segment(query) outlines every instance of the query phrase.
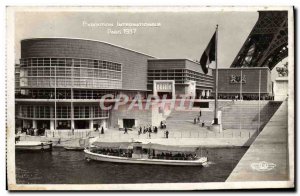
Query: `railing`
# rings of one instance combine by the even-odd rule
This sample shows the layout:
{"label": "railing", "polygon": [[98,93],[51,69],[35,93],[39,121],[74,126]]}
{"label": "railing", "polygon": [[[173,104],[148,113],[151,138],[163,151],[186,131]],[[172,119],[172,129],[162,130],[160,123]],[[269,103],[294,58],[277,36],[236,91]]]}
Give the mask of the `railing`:
{"label": "railing", "polygon": [[257,133],[257,130],[225,130],[221,133],[213,132],[208,130],[202,131],[204,130],[180,131],[169,131],[168,138],[166,136],[164,130],[159,129],[157,133],[151,133],[149,137],[148,131],[144,134],[138,134],[138,130],[129,131],[126,134],[124,131],[110,130],[105,130],[103,135],[99,129],[99,131],[89,130],[88,129],[84,130],[74,130],[73,132],[70,130],[59,130],[55,131],[51,130],[46,130],[44,137],[51,138],[77,139],[82,138],[98,137],[101,139],[109,141],[130,141],[133,139],[139,140],[138,139],[182,139],[187,138],[191,139],[200,138],[243,138],[250,138]]}

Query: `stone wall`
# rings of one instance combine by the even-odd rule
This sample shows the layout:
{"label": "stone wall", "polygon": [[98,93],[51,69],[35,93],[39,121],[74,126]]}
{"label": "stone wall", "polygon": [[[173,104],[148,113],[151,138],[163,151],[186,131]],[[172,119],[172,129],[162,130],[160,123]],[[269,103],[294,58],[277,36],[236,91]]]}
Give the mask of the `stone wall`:
{"label": "stone wall", "polygon": [[159,126],[161,121],[166,119],[165,118],[163,114],[161,110],[160,112],[159,109],[157,105],[152,106],[149,110],[145,110],[145,102],[143,105],[143,109],[141,110],[136,106],[129,110],[129,104],[124,105],[119,107],[118,110],[111,109],[110,127],[115,129],[119,128],[123,128],[123,119],[135,119],[135,127],[152,125],[153,126]]}
{"label": "stone wall", "polygon": [[[242,70],[242,74],[243,78],[245,75],[245,83],[242,83],[242,90],[243,94],[258,94],[259,92],[259,81],[260,79],[260,92],[266,94],[271,94],[272,92],[272,83],[270,79],[270,71],[268,68],[264,67],[262,68],[248,68],[236,69],[238,68],[219,69],[218,72],[219,77],[218,84],[218,91],[219,95],[226,94],[233,94],[238,95],[240,94],[241,86],[239,82],[235,83],[231,82],[231,79],[232,75],[235,76],[240,77]],[[215,79],[215,69],[213,72],[213,76]],[[259,79],[259,73],[261,70],[261,78]],[[213,94],[214,92],[216,90],[213,90]]]}

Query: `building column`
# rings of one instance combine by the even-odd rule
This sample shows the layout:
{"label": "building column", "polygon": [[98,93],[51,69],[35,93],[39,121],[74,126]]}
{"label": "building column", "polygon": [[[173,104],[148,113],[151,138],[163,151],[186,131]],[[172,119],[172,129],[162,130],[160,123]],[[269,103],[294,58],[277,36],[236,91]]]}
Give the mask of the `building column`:
{"label": "building column", "polygon": [[[94,110],[93,106],[89,106],[89,118],[93,118],[94,117],[93,113],[94,113],[93,109]],[[93,130],[93,120],[89,120],[89,129],[92,130]]]}
{"label": "building column", "polygon": [[101,127],[102,125],[105,130],[107,128],[107,124],[106,119],[103,119],[101,125]]}
{"label": "building column", "polygon": [[32,128],[37,128],[37,121],[36,120],[32,120]]}
{"label": "building column", "polygon": [[22,121],[23,125],[23,128],[29,128],[28,125],[28,124],[26,120],[22,120],[23,122]]}
{"label": "building column", "polygon": [[153,95],[156,96],[157,96],[157,85],[156,81],[153,81]]}
{"label": "building column", "polygon": [[55,120],[50,120],[50,130],[55,130],[55,129],[54,125],[55,127],[54,123],[55,124],[54,121]]}
{"label": "building column", "polygon": [[172,80],[172,99],[176,99],[175,88],[175,82],[176,81]]}
{"label": "building column", "polygon": [[89,120],[89,129],[92,130],[93,130],[93,120]]}
{"label": "building column", "polygon": [[[56,120],[50,120],[50,130],[55,130],[55,122],[54,121]],[[54,107],[50,106],[50,117],[51,119],[54,118]]]}
{"label": "building column", "polygon": [[207,90],[207,95],[209,98],[210,94],[210,90]]}
{"label": "building column", "polygon": [[71,119],[71,130],[75,129],[75,123],[74,119]]}

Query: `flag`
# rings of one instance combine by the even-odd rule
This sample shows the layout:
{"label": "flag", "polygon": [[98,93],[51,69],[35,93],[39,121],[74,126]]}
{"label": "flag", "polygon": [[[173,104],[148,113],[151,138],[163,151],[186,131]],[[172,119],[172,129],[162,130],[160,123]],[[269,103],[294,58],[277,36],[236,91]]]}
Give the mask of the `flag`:
{"label": "flag", "polygon": [[215,32],[210,41],[208,45],[205,50],[200,59],[200,64],[205,74],[209,73],[208,72],[208,66],[211,62],[216,60],[215,54],[216,48],[216,32]]}

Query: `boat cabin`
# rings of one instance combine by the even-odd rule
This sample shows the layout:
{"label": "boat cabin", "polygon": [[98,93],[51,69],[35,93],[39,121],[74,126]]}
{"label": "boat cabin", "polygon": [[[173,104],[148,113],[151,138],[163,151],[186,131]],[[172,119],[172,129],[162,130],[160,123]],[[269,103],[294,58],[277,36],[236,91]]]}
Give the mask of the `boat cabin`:
{"label": "boat cabin", "polygon": [[143,147],[142,143],[140,142],[136,142],[132,144],[133,151],[132,156],[132,158],[141,159],[145,159],[149,158],[149,150],[144,148]]}
{"label": "boat cabin", "polygon": [[[138,141],[134,142],[128,143],[118,143],[96,142],[92,144],[96,147],[91,148],[91,152],[105,155],[123,157],[138,159],[156,159],[177,160],[195,160],[199,158],[196,152],[198,148],[194,147],[170,146],[163,145],[159,144],[149,143],[145,143]],[[201,149],[200,151],[200,157],[202,157]]]}

